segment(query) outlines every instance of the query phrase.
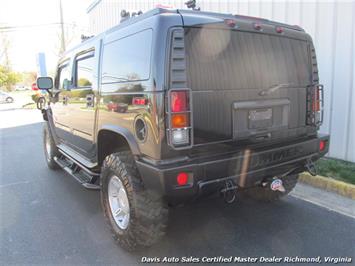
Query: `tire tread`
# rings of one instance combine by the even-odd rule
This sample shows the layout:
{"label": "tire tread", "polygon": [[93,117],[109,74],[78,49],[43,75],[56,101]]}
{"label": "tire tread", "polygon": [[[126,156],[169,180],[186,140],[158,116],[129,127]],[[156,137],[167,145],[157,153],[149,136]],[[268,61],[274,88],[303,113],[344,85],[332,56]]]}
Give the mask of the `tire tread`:
{"label": "tire tread", "polygon": [[[101,186],[101,200],[106,219],[110,225],[111,230],[116,241],[127,250],[132,250],[146,246],[150,246],[159,240],[165,234],[167,223],[168,210],[166,205],[160,197],[153,192],[146,189],[141,179],[133,157],[130,151],[123,151],[109,155],[105,159],[102,167]],[[111,216],[107,198],[106,186],[111,173],[116,174],[124,184],[130,204],[130,222],[129,227],[125,230],[118,229]]]}

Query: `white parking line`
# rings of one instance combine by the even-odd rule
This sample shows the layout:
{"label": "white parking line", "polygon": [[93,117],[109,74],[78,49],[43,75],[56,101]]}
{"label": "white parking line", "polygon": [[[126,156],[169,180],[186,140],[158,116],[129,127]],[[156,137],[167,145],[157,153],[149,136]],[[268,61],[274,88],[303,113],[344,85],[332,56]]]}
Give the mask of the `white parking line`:
{"label": "white parking line", "polygon": [[6,184],[0,185],[0,189],[3,188],[14,186],[24,184],[28,184],[32,182],[28,181],[21,181],[19,182],[15,182]]}
{"label": "white parking line", "polygon": [[337,194],[330,192],[325,191],[321,189],[316,188],[300,183],[295,187],[295,189],[289,194],[294,197],[316,205],[341,214],[355,219],[355,200],[341,196]]}

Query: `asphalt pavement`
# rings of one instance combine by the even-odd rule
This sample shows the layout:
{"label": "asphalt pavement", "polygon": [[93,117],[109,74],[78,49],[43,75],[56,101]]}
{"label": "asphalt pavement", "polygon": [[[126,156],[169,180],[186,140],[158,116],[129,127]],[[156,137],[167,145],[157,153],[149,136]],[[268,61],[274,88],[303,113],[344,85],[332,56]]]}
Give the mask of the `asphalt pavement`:
{"label": "asphalt pavement", "polygon": [[[19,264],[39,264],[43,265],[56,264],[135,265],[140,263],[143,257],[158,258],[192,256],[201,258],[205,256],[270,257],[274,256],[281,257],[320,257],[351,257],[355,260],[355,219],[304,200],[300,196],[296,198],[291,196],[272,204],[261,203],[246,199],[241,199],[230,205],[225,204],[220,198],[207,199],[171,210],[167,235],[153,247],[131,253],[124,251],[114,242],[102,213],[98,192],[85,189],[62,170],[54,171],[48,169],[45,162],[42,145],[42,124],[39,111],[18,109],[9,111],[0,111],[0,265]],[[19,123],[14,123],[12,119],[18,119]],[[322,196],[327,197],[325,191]]]}

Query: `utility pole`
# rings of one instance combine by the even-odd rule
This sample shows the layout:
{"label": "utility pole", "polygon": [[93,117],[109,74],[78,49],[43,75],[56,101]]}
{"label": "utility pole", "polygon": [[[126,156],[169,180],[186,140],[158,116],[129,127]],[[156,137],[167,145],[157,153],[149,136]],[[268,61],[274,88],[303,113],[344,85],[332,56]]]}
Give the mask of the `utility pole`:
{"label": "utility pole", "polygon": [[10,70],[11,66],[10,60],[9,58],[9,54],[10,42],[6,33],[4,33],[0,32],[0,41],[1,39],[0,48],[0,63],[4,65],[4,67],[8,70]]}
{"label": "utility pole", "polygon": [[60,10],[60,17],[61,33],[61,41],[60,54],[63,54],[66,48],[65,45],[65,39],[64,28],[63,13],[62,6],[62,2],[63,1],[59,0]]}

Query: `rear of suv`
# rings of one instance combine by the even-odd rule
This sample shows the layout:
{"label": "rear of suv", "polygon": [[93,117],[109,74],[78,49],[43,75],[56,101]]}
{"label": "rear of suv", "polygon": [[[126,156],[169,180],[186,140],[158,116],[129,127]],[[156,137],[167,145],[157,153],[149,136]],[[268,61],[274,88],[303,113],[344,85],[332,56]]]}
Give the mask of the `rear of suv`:
{"label": "rear of suv", "polygon": [[311,38],[301,28],[256,18],[197,11],[164,9],[160,8],[126,20],[119,25],[83,43],[65,54],[59,63],[54,85],[50,78],[38,78],[38,88],[49,90],[49,106],[42,110],[46,124],[44,130],[45,154],[49,168],[63,168],[85,187],[91,189],[100,189],[103,210],[118,242],[127,249],[151,245],[163,235],[166,227],[169,207],[216,192],[221,194],[227,202],[233,202],[240,191],[260,200],[272,201],[288,194],[297,183],[298,174],[306,170],[315,174],[313,162],[328,152],[329,136],[316,133],[322,121],[323,87],[319,83],[316,57]]}

